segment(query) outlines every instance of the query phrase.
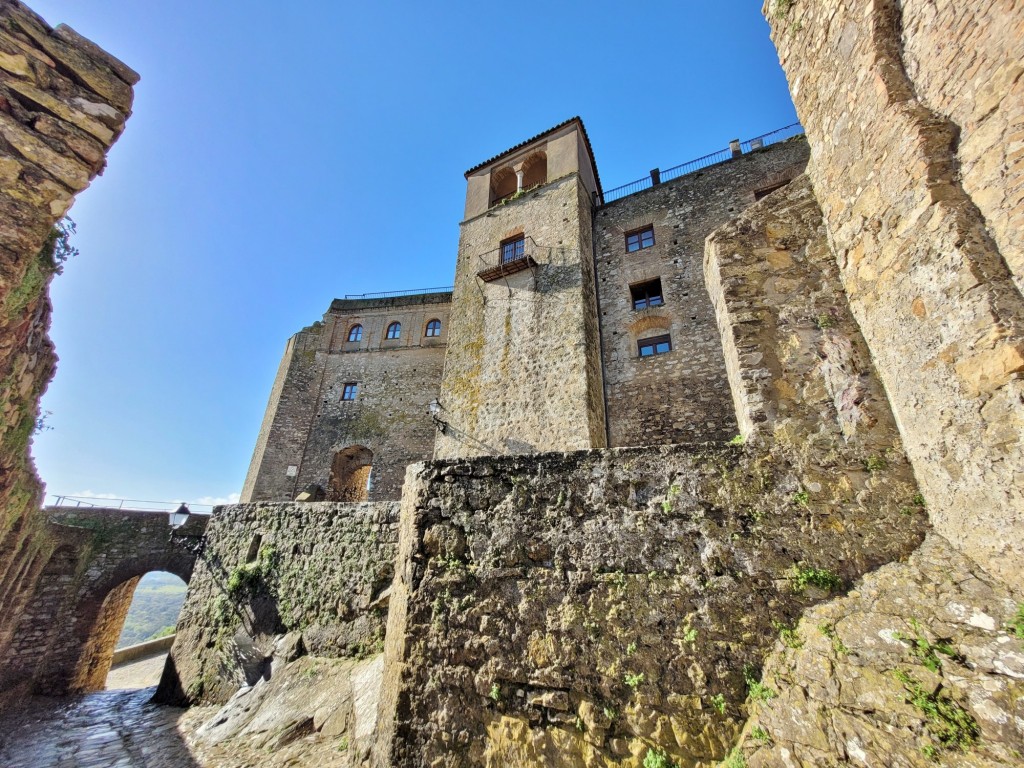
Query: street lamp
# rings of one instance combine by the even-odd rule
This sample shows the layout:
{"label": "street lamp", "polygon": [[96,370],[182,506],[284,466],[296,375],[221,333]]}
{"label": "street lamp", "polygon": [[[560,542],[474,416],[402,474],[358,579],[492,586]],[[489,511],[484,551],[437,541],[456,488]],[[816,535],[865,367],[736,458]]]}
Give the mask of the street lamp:
{"label": "street lamp", "polygon": [[434,398],[428,405],[428,412],[435,426],[440,433],[445,434],[448,427],[448,423],[441,419],[439,415],[442,410],[442,407],[438,399]]}
{"label": "street lamp", "polygon": [[170,513],[169,518],[169,524],[172,529],[177,529],[186,524],[190,516],[190,512],[186,503],[183,502],[176,510]]}

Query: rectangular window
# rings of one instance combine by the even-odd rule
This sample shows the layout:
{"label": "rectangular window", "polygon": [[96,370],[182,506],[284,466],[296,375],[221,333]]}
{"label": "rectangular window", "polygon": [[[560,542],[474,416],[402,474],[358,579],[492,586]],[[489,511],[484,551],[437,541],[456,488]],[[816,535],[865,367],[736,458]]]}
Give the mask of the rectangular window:
{"label": "rectangular window", "polygon": [[671,351],[671,340],[669,335],[654,337],[638,341],[638,349],[640,357],[645,357],[663,354]]}
{"label": "rectangular window", "polygon": [[630,287],[633,310],[640,310],[663,305],[664,303],[660,278],[637,284]]}
{"label": "rectangular window", "polygon": [[353,401],[356,399],[358,384],[356,383],[345,383],[341,399],[343,401]]}
{"label": "rectangular window", "polygon": [[645,227],[625,234],[626,248],[627,252],[632,252],[653,246],[655,242],[654,237],[653,225],[649,225]]}
{"label": "rectangular window", "polygon": [[525,237],[521,235],[515,238],[503,241],[500,246],[500,255],[501,263],[503,264],[523,258],[525,250]]}

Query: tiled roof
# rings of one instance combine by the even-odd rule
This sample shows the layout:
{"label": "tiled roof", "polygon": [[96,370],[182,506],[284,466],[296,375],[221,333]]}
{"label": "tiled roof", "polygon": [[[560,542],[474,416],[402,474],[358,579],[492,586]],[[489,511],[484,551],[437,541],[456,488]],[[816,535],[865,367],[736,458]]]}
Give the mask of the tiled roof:
{"label": "tiled roof", "polygon": [[573,123],[578,123],[586,144],[596,182],[598,186],[598,191],[603,192],[590,140],[582,120],[579,116],[574,116],[498,154],[476,165],[465,172],[466,177],[478,170],[540,139]]}

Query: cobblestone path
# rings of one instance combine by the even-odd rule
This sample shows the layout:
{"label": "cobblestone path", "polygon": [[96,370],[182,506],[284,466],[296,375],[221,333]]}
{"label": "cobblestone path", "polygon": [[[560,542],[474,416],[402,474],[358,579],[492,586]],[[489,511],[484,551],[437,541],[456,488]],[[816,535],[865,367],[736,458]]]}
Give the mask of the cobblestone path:
{"label": "cobblestone path", "polygon": [[186,710],[149,703],[156,687],[133,690],[109,690],[69,699],[33,698],[23,710],[0,718],[0,768],[347,768],[352,765],[352,754],[338,750],[336,741],[323,742],[310,735],[275,750],[243,741],[211,745],[196,741],[196,730],[219,711],[217,706],[196,707]]}
{"label": "cobblestone path", "polygon": [[34,699],[24,711],[0,719],[0,765],[4,768],[193,768],[201,765],[192,755],[178,729],[184,710],[150,704],[154,688],[126,691],[103,691],[72,699]]}

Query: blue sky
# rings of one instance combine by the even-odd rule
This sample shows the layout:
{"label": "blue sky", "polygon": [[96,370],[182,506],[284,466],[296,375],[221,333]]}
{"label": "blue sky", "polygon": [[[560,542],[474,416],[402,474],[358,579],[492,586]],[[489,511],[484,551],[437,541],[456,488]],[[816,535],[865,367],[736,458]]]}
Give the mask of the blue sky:
{"label": "blue sky", "polygon": [[539,3],[272,2],[221,0],[187,4],[165,0],[29,0],[50,24],[67,23],[141,72],[133,115],[109,158],[109,168],[73,206],[80,254],[53,283],[53,330],[61,363],[43,403],[51,429],[37,436],[33,453],[50,494],[103,493],[126,498],[166,500],[226,499],[240,491],[283,347],[289,335],[320,318],[333,298],[348,293],[450,285],[468,168],[578,113],[587,126],[604,186],[610,188],[707,153],[794,122],[796,117],[757,1]]}

